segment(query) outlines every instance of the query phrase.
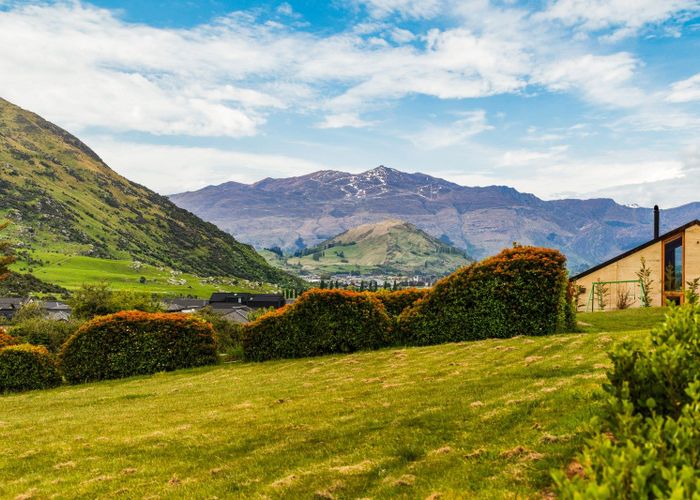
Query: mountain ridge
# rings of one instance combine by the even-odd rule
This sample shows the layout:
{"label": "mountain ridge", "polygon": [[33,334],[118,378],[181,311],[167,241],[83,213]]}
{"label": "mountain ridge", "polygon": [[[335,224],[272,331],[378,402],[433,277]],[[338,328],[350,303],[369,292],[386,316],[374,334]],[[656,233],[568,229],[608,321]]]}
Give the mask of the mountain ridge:
{"label": "mountain ridge", "polygon": [[[391,218],[397,218],[412,223],[432,236],[452,243],[477,258],[492,254],[514,242],[558,248],[568,255],[571,270],[582,270],[650,239],[654,233],[652,209],[622,205],[609,198],[542,200],[533,194],[520,192],[509,186],[464,186],[422,173],[408,173],[388,167],[380,166],[358,174],[328,170],[287,178],[267,178],[251,184],[232,182],[169,196],[172,201],[258,248],[276,246],[292,250],[315,245],[351,227]],[[662,229],[667,230],[700,216],[700,203],[691,203],[662,211]]]}

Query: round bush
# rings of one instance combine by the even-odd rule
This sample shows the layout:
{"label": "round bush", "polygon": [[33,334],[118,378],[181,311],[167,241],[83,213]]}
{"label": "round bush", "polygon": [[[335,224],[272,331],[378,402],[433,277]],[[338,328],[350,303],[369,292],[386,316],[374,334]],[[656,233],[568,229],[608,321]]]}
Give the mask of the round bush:
{"label": "round bush", "polygon": [[5,347],[0,350],[0,392],[14,392],[55,387],[61,384],[61,379],[54,360],[45,347],[22,344]]}
{"label": "round bush", "polygon": [[180,314],[152,313],[137,311],[124,311],[114,314],[95,318],[87,322],[65,342],[60,353],[61,366],[68,381],[74,383],[126,377],[212,364],[218,361],[214,331],[211,324],[192,315]]}
{"label": "round bush", "polygon": [[364,349],[376,349],[390,344],[390,319],[383,305],[377,298],[367,294],[342,290],[327,290],[313,289],[300,296],[295,303],[279,310],[268,313],[257,320],[243,326],[243,346],[245,357],[250,360],[259,361],[278,358],[293,358],[335,353],[346,353]]}
{"label": "round bush", "polygon": [[565,257],[556,250],[532,247],[517,246],[506,250],[493,257],[461,269],[438,282],[428,294],[402,313],[399,318],[400,337],[409,345],[427,345],[448,342],[489,338],[504,338],[519,335],[545,335],[554,333],[564,322],[566,279]]}

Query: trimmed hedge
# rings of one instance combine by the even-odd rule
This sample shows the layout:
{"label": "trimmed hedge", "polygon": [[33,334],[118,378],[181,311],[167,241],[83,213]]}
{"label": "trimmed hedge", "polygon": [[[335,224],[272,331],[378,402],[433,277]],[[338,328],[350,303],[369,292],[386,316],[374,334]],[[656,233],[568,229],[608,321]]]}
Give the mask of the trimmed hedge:
{"label": "trimmed hedge", "polygon": [[62,380],[53,358],[45,347],[22,344],[5,347],[0,350],[0,392],[14,392],[55,387],[61,384]]}
{"label": "trimmed hedge", "polygon": [[411,288],[396,291],[380,290],[376,292],[365,292],[371,294],[381,301],[389,315],[393,317],[397,317],[406,309],[414,304],[417,300],[424,298],[430,290],[426,289]]}
{"label": "trimmed hedge", "polygon": [[257,361],[281,358],[293,358],[336,353],[347,353],[365,349],[376,349],[390,344],[390,329],[391,321],[381,301],[370,294],[341,290],[329,290],[313,289],[302,294],[295,303],[279,310],[268,313],[254,322],[244,325],[242,337],[245,359]]}
{"label": "trimmed hedge", "polygon": [[13,336],[8,334],[4,329],[0,328],[0,348],[7,347],[7,346],[16,345],[21,343],[18,339]]}
{"label": "trimmed hedge", "polygon": [[424,345],[489,338],[503,338],[521,335],[546,335],[554,333],[564,325],[567,281],[566,276],[565,257],[557,250],[535,247],[517,246],[503,251],[497,255],[461,269],[439,281],[427,295],[401,314],[399,318],[399,328],[402,341],[412,345]]}
{"label": "trimmed hedge", "polygon": [[184,368],[214,364],[218,361],[215,335],[211,324],[192,315],[180,314],[152,313],[137,311],[124,311],[114,314],[95,318],[86,323],[65,342],[60,353],[61,368],[67,380],[72,383],[76,383],[141,375]]}

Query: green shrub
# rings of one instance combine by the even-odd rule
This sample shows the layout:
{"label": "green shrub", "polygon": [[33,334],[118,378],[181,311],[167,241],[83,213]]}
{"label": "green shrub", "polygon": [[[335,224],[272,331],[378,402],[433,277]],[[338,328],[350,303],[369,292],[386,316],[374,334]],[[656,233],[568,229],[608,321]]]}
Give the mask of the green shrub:
{"label": "green shrub", "polygon": [[98,317],[86,323],[65,342],[60,353],[61,366],[67,380],[73,383],[119,378],[217,363],[215,335],[211,324],[192,315],[180,314],[150,313],[138,311],[124,311],[116,314]]}
{"label": "green shrub", "polygon": [[208,306],[196,312],[196,316],[212,324],[216,337],[217,350],[221,354],[236,358],[242,357],[241,332],[241,325],[228,320],[218,313],[212,308]]}
{"label": "green shrub", "polygon": [[61,384],[61,379],[54,360],[47,350],[43,347],[26,344],[5,347],[0,350],[0,392],[14,392],[55,387]]}
{"label": "green shrub", "polygon": [[406,309],[411,306],[420,299],[424,298],[429,291],[428,289],[410,288],[396,291],[380,290],[376,292],[365,292],[371,294],[381,301],[389,315],[393,317],[397,317]]}
{"label": "green shrub", "polygon": [[689,402],[687,391],[690,384],[700,376],[700,305],[687,305],[682,307],[674,307],[669,310],[664,324],[654,329],[650,337],[642,342],[625,342],[618,345],[610,354],[613,364],[612,369],[608,375],[609,381],[606,389],[613,397],[630,401],[635,412],[649,417],[652,413],[676,417],[681,413],[683,406]]}
{"label": "green shrub", "polygon": [[245,357],[250,360],[259,361],[278,358],[292,358],[335,353],[346,353],[364,349],[376,349],[390,344],[390,319],[382,303],[375,297],[362,293],[340,290],[327,290],[313,289],[300,296],[295,303],[279,310],[266,314],[254,322],[243,326],[243,345]]}
{"label": "green shrub", "polygon": [[610,396],[603,418],[594,420],[595,433],[580,457],[584,478],[567,479],[561,471],[554,474],[561,498],[608,498],[612,499],[661,498],[699,498],[700,491],[700,305],[691,304],[678,308],[671,308],[663,325],[655,329],[648,340],[641,342],[626,342],[613,349],[610,356],[614,365],[608,374],[609,382],[604,387]]}
{"label": "green shrub", "polygon": [[12,322],[16,324],[28,320],[42,318],[44,317],[44,312],[40,303],[34,300],[30,300],[21,305],[21,306],[17,312],[12,318]]}
{"label": "green shrub", "polygon": [[35,345],[43,345],[52,353],[57,353],[65,341],[81,326],[82,322],[78,320],[61,321],[39,318],[31,318],[23,321],[12,327],[12,334],[27,343]]}
{"label": "green shrub", "polygon": [[456,341],[511,337],[518,335],[547,335],[555,332],[561,327],[564,316],[565,297],[567,282],[564,256],[556,250],[541,248],[516,246],[505,250],[493,257],[461,269],[439,281],[425,297],[403,312],[399,318],[399,327],[402,339],[408,344],[425,345]]}
{"label": "green shrub", "polygon": [[106,282],[95,284],[83,284],[78,290],[74,291],[69,302],[74,317],[88,319],[98,316],[110,314],[122,311],[136,310],[148,312],[160,312],[162,308],[161,301],[148,292],[130,291],[113,291]]}
{"label": "green shrub", "polygon": [[561,499],[615,499],[670,498],[674,499],[697,498],[700,494],[700,384],[696,382],[688,390],[688,403],[683,406],[678,419],[669,416],[657,415],[648,418],[635,413],[631,404],[627,402],[616,405],[616,412],[608,423],[614,432],[598,432],[589,442],[579,459],[584,477],[575,476],[569,480],[561,471],[553,474]]}

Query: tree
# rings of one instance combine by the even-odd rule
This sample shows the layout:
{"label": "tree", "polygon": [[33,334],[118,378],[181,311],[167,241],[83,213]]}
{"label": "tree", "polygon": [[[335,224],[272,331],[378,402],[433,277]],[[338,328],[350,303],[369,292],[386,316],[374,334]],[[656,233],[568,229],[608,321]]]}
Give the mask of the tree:
{"label": "tree", "polygon": [[606,304],[607,299],[609,295],[609,288],[607,284],[598,282],[595,286],[595,295],[598,307],[600,311],[605,310]]}
{"label": "tree", "polygon": [[640,298],[641,303],[643,307],[651,307],[651,292],[654,281],[651,278],[651,269],[646,266],[645,258],[641,257],[640,261],[641,265],[640,269],[635,273],[641,284],[642,288]]}
{"label": "tree", "polygon": [[94,284],[84,284],[74,292],[69,302],[72,309],[72,313],[75,317],[88,319],[96,316],[114,313],[125,310],[138,310],[148,312],[156,312],[161,310],[161,302],[150,294],[146,292],[124,291],[113,291],[105,281]]}
{"label": "tree", "polygon": [[[0,280],[4,279],[8,277],[10,272],[7,266],[8,266],[15,261],[15,257],[11,255],[12,248],[10,242],[6,240],[0,240]],[[4,223],[0,224],[0,231],[4,230],[9,224],[9,221]]]}

